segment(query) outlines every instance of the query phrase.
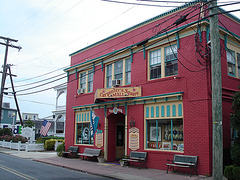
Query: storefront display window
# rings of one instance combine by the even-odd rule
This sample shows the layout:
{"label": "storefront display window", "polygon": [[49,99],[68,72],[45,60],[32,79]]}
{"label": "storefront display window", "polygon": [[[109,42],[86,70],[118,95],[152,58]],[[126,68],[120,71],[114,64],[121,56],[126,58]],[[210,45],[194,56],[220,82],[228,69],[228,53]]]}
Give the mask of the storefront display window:
{"label": "storefront display window", "polygon": [[90,127],[90,123],[77,123],[77,127],[76,140],[76,144],[91,144],[92,146],[93,142],[92,131]]}
{"label": "storefront display window", "polygon": [[153,149],[170,150],[184,151],[183,132],[183,120],[181,119],[157,119],[155,120],[147,120],[147,148]]}

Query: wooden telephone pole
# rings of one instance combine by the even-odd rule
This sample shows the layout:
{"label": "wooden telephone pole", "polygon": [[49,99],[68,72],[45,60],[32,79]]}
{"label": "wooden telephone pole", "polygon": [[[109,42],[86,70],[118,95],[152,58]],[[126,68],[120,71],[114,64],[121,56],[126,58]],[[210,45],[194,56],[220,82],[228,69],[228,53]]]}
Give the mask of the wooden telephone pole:
{"label": "wooden telephone pole", "polygon": [[3,68],[2,77],[1,87],[0,98],[0,125],[1,123],[2,107],[3,96],[5,83],[6,78],[7,74],[7,62],[8,48],[9,46],[13,48],[16,48],[20,50],[22,48],[19,46],[15,46],[9,43],[12,42],[17,42],[18,40],[13,39],[5,37],[0,36],[0,39],[2,39],[7,43],[4,43],[0,42],[1,45],[5,45],[6,46],[5,55]]}
{"label": "wooden telephone pole", "polygon": [[217,5],[217,0],[209,0],[210,8],[209,14],[210,18],[210,24],[211,46],[211,51],[212,85],[212,110],[213,132],[212,153],[213,159],[213,163],[212,161],[213,167],[213,179],[216,180],[222,180],[223,178],[223,143],[222,116],[222,92],[221,63],[220,42],[219,29]]}

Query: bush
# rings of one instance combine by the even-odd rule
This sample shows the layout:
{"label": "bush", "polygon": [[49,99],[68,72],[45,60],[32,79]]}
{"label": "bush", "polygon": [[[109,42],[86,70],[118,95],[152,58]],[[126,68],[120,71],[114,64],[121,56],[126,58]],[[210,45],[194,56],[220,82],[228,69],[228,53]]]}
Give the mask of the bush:
{"label": "bush", "polygon": [[54,146],[56,141],[58,140],[55,139],[49,139],[51,140],[46,140],[44,146],[45,149],[48,150],[54,150]]}
{"label": "bush", "polygon": [[2,128],[4,129],[0,129],[0,136],[8,135],[12,136],[13,134],[11,129],[7,128]]}
{"label": "bush", "polygon": [[240,180],[240,167],[233,167],[233,174],[236,180]]}
{"label": "bush", "polygon": [[21,143],[25,143],[29,141],[28,140],[27,138],[20,135],[15,135],[17,136],[13,136],[12,141],[13,142],[17,142],[21,141]]}
{"label": "bush", "polygon": [[234,165],[239,166],[240,166],[240,144],[235,143],[232,149],[231,150],[231,158]]}
{"label": "bush", "polygon": [[17,142],[21,141],[21,143],[25,143],[28,142],[28,139],[19,135],[14,136],[6,135],[4,136],[0,136],[0,140],[3,141],[4,140],[8,142],[10,142],[12,139],[12,142],[18,143]]}
{"label": "bush", "polygon": [[229,180],[234,180],[234,176],[233,171],[234,166],[232,165],[228,166],[226,166],[224,170],[224,176]]}
{"label": "bush", "polygon": [[58,156],[62,157],[62,153],[65,149],[63,142],[62,144],[58,145],[57,149],[56,150]]}

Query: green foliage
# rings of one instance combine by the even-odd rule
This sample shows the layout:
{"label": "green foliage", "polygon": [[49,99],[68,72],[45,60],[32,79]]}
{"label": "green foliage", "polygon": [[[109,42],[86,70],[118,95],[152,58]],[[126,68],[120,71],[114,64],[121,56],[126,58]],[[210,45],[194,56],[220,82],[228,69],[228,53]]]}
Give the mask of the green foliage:
{"label": "green foliage", "polygon": [[234,167],[233,169],[233,173],[236,180],[240,180],[240,167]]}
{"label": "green foliage", "polygon": [[234,112],[235,113],[231,114],[231,125],[237,132],[238,130],[238,135],[240,135],[240,92],[236,91],[238,92],[235,92],[233,98],[232,109]]}
{"label": "green foliage", "polygon": [[56,141],[58,140],[55,139],[49,139],[51,140],[46,140],[44,146],[45,149],[48,150],[54,150],[54,146]]}
{"label": "green foliage", "polygon": [[233,171],[234,166],[232,165],[228,166],[226,166],[224,170],[224,176],[229,180],[234,180],[234,176]]}
{"label": "green foliage", "polygon": [[62,152],[64,151],[65,147],[64,148],[64,143],[63,143],[59,145],[58,146],[56,150],[58,156],[62,157]]}
{"label": "green foliage", "polygon": [[13,134],[11,129],[7,128],[2,128],[4,129],[0,129],[0,136],[8,135],[12,136]]}
{"label": "green foliage", "polygon": [[50,136],[46,137],[41,137],[37,138],[36,143],[44,143],[44,145],[46,140],[55,139],[59,142],[63,142],[64,141],[64,137],[57,137],[53,136]]}
{"label": "green foliage", "polygon": [[240,166],[240,144],[237,143],[236,142],[231,150],[231,158],[234,165],[239,166]]}
{"label": "green foliage", "polygon": [[30,120],[30,117],[28,120],[24,122],[24,126],[27,127],[31,127],[29,128],[35,127],[35,123],[34,125],[33,121]]}

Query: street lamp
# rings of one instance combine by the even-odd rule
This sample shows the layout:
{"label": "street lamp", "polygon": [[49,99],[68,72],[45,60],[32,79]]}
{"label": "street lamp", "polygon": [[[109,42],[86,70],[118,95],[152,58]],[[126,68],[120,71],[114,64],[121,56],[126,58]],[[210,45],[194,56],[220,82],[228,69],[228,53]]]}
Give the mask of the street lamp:
{"label": "street lamp", "polygon": [[13,118],[12,125],[12,131],[14,134],[14,122],[15,112],[13,112],[12,117]]}

